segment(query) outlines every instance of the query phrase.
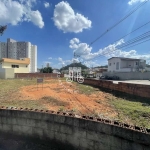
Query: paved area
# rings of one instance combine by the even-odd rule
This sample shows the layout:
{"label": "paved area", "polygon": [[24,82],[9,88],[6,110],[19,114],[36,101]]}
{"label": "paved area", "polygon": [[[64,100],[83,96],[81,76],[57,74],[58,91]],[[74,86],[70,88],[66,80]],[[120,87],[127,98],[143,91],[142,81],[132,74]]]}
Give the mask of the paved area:
{"label": "paved area", "polygon": [[148,80],[127,80],[125,81],[113,81],[114,84],[118,84],[118,82],[131,83],[135,84],[139,84],[150,85],[150,81]]}
{"label": "paved area", "polygon": [[[113,81],[114,84],[118,84],[118,82],[131,83],[135,84],[139,84],[150,85],[150,80],[120,80],[118,81],[114,80],[116,81],[110,80],[107,81]],[[99,80],[99,78],[98,78],[94,78],[92,79]]]}

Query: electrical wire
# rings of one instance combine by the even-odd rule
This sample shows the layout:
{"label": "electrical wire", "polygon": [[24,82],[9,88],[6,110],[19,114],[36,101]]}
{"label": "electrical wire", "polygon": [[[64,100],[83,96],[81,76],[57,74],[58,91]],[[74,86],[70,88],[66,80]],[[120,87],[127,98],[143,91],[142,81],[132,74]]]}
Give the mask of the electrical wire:
{"label": "electrical wire", "polygon": [[108,29],[104,32],[98,37],[93,41],[91,43],[89,46],[90,46],[102,37],[115,27],[126,19],[135,12],[146,3],[150,0],[147,0],[145,1],[144,2],[140,4],[128,14],[120,20],[115,24]]}
{"label": "electrical wire", "polygon": [[[112,43],[110,44],[112,44],[122,39],[136,31],[149,24],[150,22],[149,20],[148,22],[147,22],[144,24],[133,30],[120,38],[116,40]],[[80,56],[78,55],[77,55],[78,57]],[[84,51],[85,53],[85,50]]]}
{"label": "electrical wire", "polygon": [[135,44],[126,48],[122,48],[125,49],[126,49],[140,44],[144,43],[148,41],[150,41],[150,39],[149,39],[147,40],[146,40],[142,42]]}
{"label": "electrical wire", "polygon": [[[139,41],[141,41],[142,40],[146,38],[149,38],[150,36],[150,31],[147,32],[135,38],[128,41],[126,42],[132,41],[132,42],[126,45],[122,46],[119,47],[118,45],[118,48],[108,52],[102,53],[104,54],[99,54],[97,57],[89,59],[88,61],[90,61],[94,59],[97,59],[99,57],[111,54],[112,52],[116,51],[120,48],[123,48],[124,46],[124,48],[132,44],[137,43],[135,42],[140,42],[140,43],[138,43],[134,45],[133,45],[129,47],[133,47],[133,46],[141,44],[150,40],[150,39],[146,40],[141,42]],[[149,35],[146,34],[149,33]],[[144,35],[146,36],[143,36]]]}

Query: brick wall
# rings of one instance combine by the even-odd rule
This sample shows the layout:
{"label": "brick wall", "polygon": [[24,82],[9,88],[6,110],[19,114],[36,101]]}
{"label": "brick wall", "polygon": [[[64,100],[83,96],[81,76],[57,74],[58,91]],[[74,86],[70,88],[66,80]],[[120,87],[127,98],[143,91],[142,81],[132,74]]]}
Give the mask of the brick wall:
{"label": "brick wall", "polygon": [[[15,78],[56,78],[57,77],[57,73],[15,73]],[[64,77],[64,74],[60,74],[60,77]]]}
{"label": "brick wall", "polygon": [[101,87],[106,88],[112,90],[114,90],[122,92],[131,94],[139,96],[144,97],[150,98],[150,85],[134,84],[129,83],[125,83],[119,82],[118,84],[114,84],[113,81],[99,80],[89,79],[85,79],[84,82],[84,84],[87,84]]}
{"label": "brick wall", "polygon": [[118,122],[113,122],[109,120],[105,120],[103,119],[84,116],[79,116],[77,117],[72,114],[63,113],[50,111],[35,110],[31,110],[27,108],[23,109],[23,108],[18,109],[16,108],[10,108],[0,107],[0,135],[5,132],[6,134],[23,135],[21,136],[33,137],[41,139],[41,140],[46,138],[50,141],[56,141],[62,144],[62,150],[64,145],[71,145],[73,148],[70,149],[87,150],[145,150],[150,150],[150,130],[128,125],[126,124],[122,124]]}

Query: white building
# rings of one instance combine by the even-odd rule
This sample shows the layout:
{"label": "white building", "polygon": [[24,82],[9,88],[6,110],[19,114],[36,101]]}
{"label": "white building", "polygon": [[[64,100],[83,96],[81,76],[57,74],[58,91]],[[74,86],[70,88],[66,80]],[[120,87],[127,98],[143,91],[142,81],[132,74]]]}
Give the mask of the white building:
{"label": "white building", "polygon": [[146,65],[146,60],[140,59],[129,58],[119,57],[113,57],[109,59],[108,60],[108,72],[131,72],[140,71],[140,69],[144,69]]}
{"label": "white building", "polygon": [[23,42],[18,42],[14,40],[9,38],[8,40],[7,38],[7,43],[0,43],[0,58],[5,58],[18,59],[18,60],[22,58],[30,58],[29,72],[37,72],[37,47],[36,45],[32,45],[30,42],[26,42],[22,41]]}

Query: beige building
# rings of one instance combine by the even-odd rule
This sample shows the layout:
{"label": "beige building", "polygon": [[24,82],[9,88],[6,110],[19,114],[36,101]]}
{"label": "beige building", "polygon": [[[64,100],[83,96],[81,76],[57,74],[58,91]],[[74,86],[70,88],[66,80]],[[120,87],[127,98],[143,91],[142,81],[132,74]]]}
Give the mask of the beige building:
{"label": "beige building", "polygon": [[19,42],[12,39],[8,38],[6,43],[4,42],[0,42],[0,59],[5,58],[15,59],[20,60],[20,58],[30,58],[29,71],[31,73],[37,72],[37,47],[36,45],[32,45],[30,42],[20,41]]}
{"label": "beige building", "polygon": [[29,73],[29,69],[30,59],[28,58],[22,58],[19,60],[6,58],[2,58],[0,61],[0,78],[2,79],[13,78],[15,77],[15,73]]}

